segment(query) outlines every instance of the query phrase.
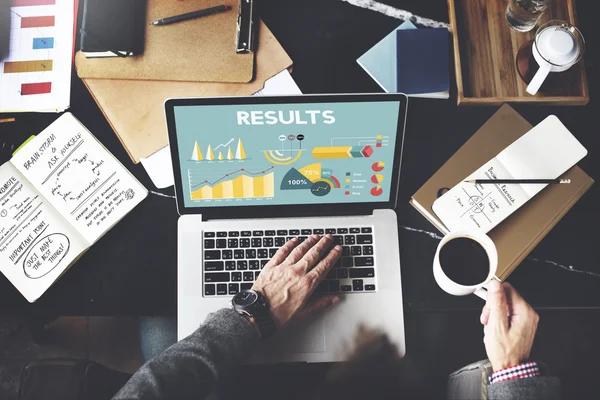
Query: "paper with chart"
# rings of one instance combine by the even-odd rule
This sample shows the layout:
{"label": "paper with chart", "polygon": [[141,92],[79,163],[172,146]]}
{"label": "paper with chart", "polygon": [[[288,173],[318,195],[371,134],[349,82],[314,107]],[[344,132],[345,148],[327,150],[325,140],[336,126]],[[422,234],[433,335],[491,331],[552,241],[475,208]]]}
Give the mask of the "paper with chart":
{"label": "paper with chart", "polygon": [[70,101],[71,73],[74,33],[74,0],[12,0],[11,15],[10,49],[8,57],[0,62],[0,112],[16,111],[40,111],[55,112],[62,111],[69,107]]}
{"label": "paper with chart", "polygon": [[13,157],[12,162],[50,204],[92,245],[96,240],[146,197],[147,191],[87,130],[84,126],[69,113],[66,113],[29,143]]}
{"label": "paper with chart", "polygon": [[30,302],[37,300],[44,292],[88,245],[80,235],[44,199],[17,170],[10,162],[0,167],[0,270],[23,295]]}
{"label": "paper with chart", "polygon": [[[544,120],[464,180],[481,179],[556,179],[587,155],[586,150],[560,121],[556,116],[549,116]],[[462,229],[478,229],[487,233],[548,185],[529,184],[525,185],[513,184],[474,184],[462,182],[434,202],[431,208],[450,231]]]}

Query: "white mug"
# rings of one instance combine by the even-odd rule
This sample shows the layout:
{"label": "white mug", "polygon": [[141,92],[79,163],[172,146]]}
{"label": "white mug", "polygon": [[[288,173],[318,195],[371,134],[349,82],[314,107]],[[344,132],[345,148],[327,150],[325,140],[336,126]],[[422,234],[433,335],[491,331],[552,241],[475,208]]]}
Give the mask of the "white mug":
{"label": "white mug", "polygon": [[[441,289],[452,295],[459,296],[463,296],[471,294],[475,294],[485,300],[486,298],[486,291],[485,287],[495,276],[497,270],[498,260],[498,255],[496,247],[491,238],[484,233],[474,230],[458,230],[450,233],[443,237],[439,244],[434,258],[433,269],[434,278]],[[466,286],[453,281],[445,274],[440,263],[440,251],[445,244],[451,240],[457,238],[468,238],[477,242],[483,247],[487,254],[489,262],[489,273],[484,281],[476,285]]]}
{"label": "white mug", "polygon": [[529,84],[526,90],[530,95],[535,95],[538,91],[550,72],[562,72],[567,70],[581,59],[585,50],[585,42],[581,33],[576,27],[566,22],[557,20],[552,20],[541,26],[537,31],[535,40],[532,46],[532,52],[535,59],[539,66],[539,69]]}

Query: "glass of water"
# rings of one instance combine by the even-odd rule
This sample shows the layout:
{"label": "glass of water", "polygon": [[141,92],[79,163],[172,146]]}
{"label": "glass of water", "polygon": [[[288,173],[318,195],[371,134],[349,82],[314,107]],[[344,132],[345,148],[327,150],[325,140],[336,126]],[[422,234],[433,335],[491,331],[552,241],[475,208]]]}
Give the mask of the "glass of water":
{"label": "glass of water", "polygon": [[505,15],[509,26],[514,29],[520,32],[528,32],[534,28],[539,18],[552,2],[552,0],[509,0]]}

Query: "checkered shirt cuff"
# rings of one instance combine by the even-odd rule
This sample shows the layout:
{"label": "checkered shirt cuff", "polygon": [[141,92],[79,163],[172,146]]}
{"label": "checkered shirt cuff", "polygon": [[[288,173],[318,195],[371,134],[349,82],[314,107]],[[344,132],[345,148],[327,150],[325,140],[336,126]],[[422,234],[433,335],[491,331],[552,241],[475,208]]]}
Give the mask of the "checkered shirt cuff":
{"label": "checkered shirt cuff", "polygon": [[489,379],[491,385],[493,384],[505,381],[540,376],[541,374],[538,366],[536,362],[527,362],[508,368],[497,371],[493,373]]}

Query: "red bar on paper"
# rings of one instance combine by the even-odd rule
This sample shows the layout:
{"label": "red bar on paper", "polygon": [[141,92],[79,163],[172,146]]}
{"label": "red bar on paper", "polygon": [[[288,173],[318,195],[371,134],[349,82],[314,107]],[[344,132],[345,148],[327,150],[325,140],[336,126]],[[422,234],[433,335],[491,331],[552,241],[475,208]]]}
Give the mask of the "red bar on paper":
{"label": "red bar on paper", "polygon": [[47,27],[51,27],[55,25],[55,16],[39,16],[37,17],[25,17],[21,18],[21,28],[32,28]]}
{"label": "red bar on paper", "polygon": [[14,7],[27,6],[38,6],[51,5],[55,5],[56,1],[57,0],[12,0],[12,6]]}
{"label": "red bar on paper", "polygon": [[44,83],[39,83],[21,84],[21,95],[27,95],[46,94],[51,93],[51,89],[52,83],[50,82],[42,82]]}

